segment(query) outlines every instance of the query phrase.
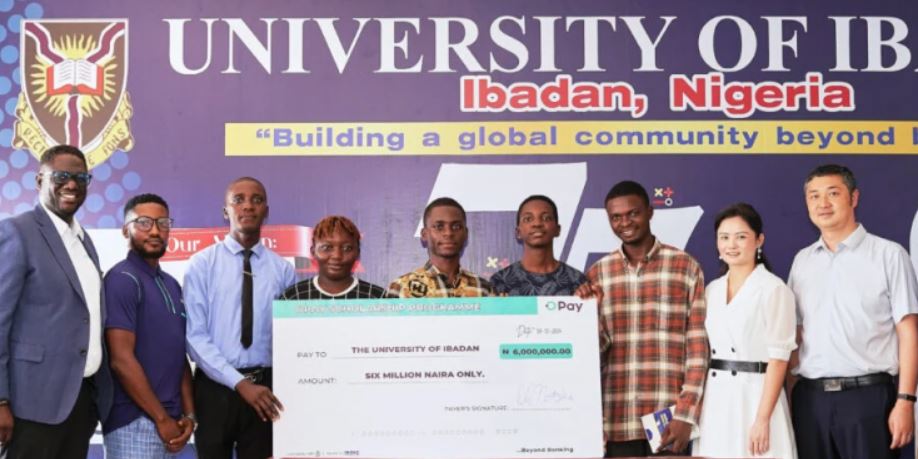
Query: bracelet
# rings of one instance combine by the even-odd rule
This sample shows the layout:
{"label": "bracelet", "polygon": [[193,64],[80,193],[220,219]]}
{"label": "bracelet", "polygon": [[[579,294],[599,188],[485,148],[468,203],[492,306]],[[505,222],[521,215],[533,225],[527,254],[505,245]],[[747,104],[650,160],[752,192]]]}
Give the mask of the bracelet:
{"label": "bracelet", "polygon": [[188,414],[183,414],[183,419],[187,419],[191,421],[193,424],[192,423],[193,432],[196,432],[197,429],[199,424],[197,419],[194,413],[190,413]]}
{"label": "bracelet", "polygon": [[897,399],[906,400],[910,402],[918,402],[918,398],[914,395],[905,393],[900,393],[897,395]]}

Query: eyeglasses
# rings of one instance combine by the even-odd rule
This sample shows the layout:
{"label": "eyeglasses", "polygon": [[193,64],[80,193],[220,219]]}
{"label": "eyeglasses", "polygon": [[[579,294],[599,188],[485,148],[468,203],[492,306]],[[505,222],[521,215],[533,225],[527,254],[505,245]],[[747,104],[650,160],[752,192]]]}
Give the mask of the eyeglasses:
{"label": "eyeglasses", "polygon": [[52,181],[58,185],[63,185],[67,183],[72,179],[80,186],[86,187],[91,183],[93,175],[85,172],[77,173],[72,173],[65,171],[60,171],[56,170],[49,173],[42,173],[46,176],[50,175]]}
{"label": "eyeglasses", "polygon": [[136,228],[142,231],[149,231],[153,228],[154,222],[160,231],[168,231],[172,226],[174,222],[173,218],[165,217],[155,219],[148,217],[138,217],[125,223],[128,224],[134,223]]}

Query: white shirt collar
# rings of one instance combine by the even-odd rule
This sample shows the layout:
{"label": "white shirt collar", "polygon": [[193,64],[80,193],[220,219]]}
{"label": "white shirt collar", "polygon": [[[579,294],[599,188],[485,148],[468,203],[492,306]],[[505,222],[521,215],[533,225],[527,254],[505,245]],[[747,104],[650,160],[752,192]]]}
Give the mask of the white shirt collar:
{"label": "white shirt collar", "polygon": [[336,294],[333,294],[322,289],[318,282],[318,276],[313,277],[313,284],[316,289],[323,294],[332,297],[340,297],[346,295],[358,286],[359,281],[356,276],[353,278],[353,282],[348,288],[343,291]]}
{"label": "white shirt collar", "polygon": [[84,232],[75,215],[70,224],[68,224],[56,214],[48,209],[42,202],[40,204],[43,210],[47,213],[55,227],[59,235],[63,238],[68,235],[74,235],[82,241],[84,238]]}
{"label": "white shirt collar", "polygon": [[[838,249],[846,248],[846,250],[855,249],[866,237],[868,233],[862,224],[858,223],[857,228],[842,241],[838,245]],[[815,244],[815,248],[818,250],[823,250],[830,251],[821,235]]]}
{"label": "white shirt collar", "polygon": [[[226,234],[222,242],[225,246],[231,253],[235,255],[243,252],[244,248],[238,241],[231,236],[231,234]],[[250,248],[250,249],[256,257],[256,258],[260,258],[265,248],[260,242],[260,241]]]}

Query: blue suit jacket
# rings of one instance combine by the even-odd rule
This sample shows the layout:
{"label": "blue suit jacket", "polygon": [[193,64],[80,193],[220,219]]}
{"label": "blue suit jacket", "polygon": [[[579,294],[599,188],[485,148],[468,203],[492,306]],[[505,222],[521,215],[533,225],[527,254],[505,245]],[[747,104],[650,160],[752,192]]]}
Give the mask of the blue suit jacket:
{"label": "blue suit jacket", "polygon": [[[88,310],[77,275],[62,240],[48,214],[39,205],[33,210],[0,222],[0,398],[8,398],[14,415],[19,418],[49,424],[58,424],[65,420],[74,406],[82,383],[90,327]],[[95,376],[96,404],[101,419],[106,417],[111,406],[112,384],[108,360],[103,338],[103,362]],[[83,244],[98,270],[98,258],[88,234],[84,232]],[[105,307],[102,303],[101,308],[103,331]]]}

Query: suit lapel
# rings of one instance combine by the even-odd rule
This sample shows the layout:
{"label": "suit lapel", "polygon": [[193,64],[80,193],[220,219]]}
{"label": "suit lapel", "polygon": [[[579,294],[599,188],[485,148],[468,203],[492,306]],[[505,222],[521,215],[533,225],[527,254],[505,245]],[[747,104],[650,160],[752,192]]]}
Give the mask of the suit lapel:
{"label": "suit lapel", "polygon": [[[52,256],[64,272],[73,288],[84,303],[86,302],[80,282],[72,262],[60,236],[56,228],[44,209],[39,204],[34,211],[34,214],[40,233],[48,245]],[[90,256],[94,254],[93,250]]]}

